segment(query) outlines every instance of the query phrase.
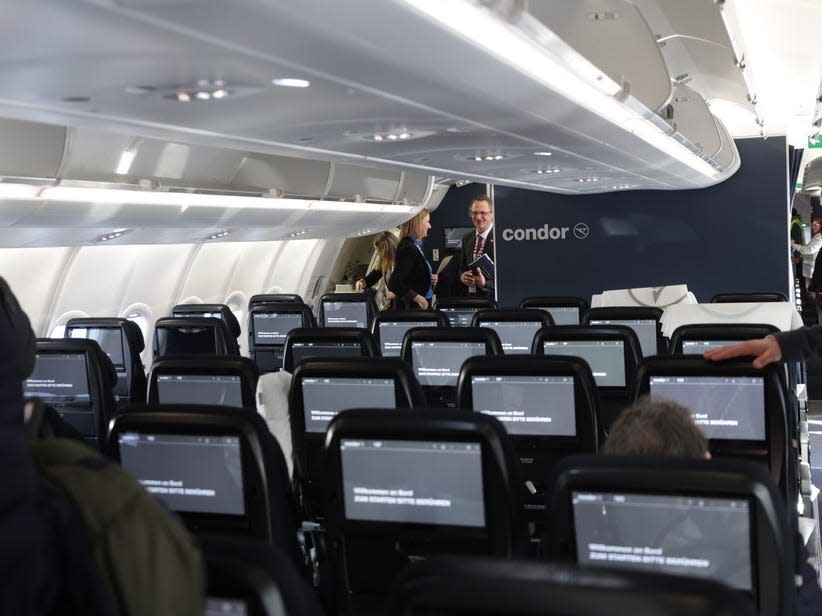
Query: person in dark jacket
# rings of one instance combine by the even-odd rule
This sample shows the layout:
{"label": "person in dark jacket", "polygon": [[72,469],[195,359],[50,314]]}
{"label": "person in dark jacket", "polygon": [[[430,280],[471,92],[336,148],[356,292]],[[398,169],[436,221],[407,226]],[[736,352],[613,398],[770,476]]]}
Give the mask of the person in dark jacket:
{"label": "person in dark jacket", "polygon": [[36,349],[34,336],[27,318],[5,281],[0,277],[0,336],[3,352],[0,356],[0,486],[0,572],[3,582],[0,587],[0,613],[21,615],[48,614],[55,608],[56,597],[60,590],[62,578],[53,526],[45,507],[33,463],[28,450],[24,418],[22,385],[33,369]]}
{"label": "person in dark jacket", "polygon": [[431,227],[428,209],[422,209],[415,217],[404,223],[400,228],[401,239],[398,245],[394,270],[388,281],[388,289],[396,295],[395,307],[403,310],[428,309],[433,295],[433,284],[436,284],[437,276],[432,273],[432,267],[423,254],[421,242],[427,235]]}
{"label": "person in dark jacket", "polygon": [[461,244],[460,263],[460,281],[464,285],[465,295],[495,298],[495,277],[486,276],[482,270],[478,268],[471,269],[467,266],[482,255],[487,255],[493,262],[495,257],[493,229],[494,215],[493,204],[488,196],[480,195],[472,200],[469,211],[475,230],[464,237]]}

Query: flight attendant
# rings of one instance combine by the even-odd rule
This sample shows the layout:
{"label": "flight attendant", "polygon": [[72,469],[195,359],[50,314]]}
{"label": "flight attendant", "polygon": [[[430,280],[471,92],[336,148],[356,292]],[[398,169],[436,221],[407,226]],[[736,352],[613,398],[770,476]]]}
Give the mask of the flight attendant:
{"label": "flight attendant", "polygon": [[427,235],[431,227],[428,209],[423,209],[414,217],[400,226],[401,239],[397,247],[395,265],[388,281],[388,288],[395,294],[395,308],[402,310],[424,310],[429,308],[433,293],[433,285],[438,279],[424,255],[421,242]]}

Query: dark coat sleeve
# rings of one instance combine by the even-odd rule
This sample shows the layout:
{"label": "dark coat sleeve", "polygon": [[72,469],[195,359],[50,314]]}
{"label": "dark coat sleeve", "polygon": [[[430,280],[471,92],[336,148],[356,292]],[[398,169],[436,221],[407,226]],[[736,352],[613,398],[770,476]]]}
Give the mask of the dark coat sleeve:
{"label": "dark coat sleeve", "polygon": [[822,327],[817,326],[813,327],[804,327],[791,331],[779,333],[774,335],[781,349],[783,361],[797,361],[807,359],[813,357],[822,357]]}
{"label": "dark coat sleeve", "polygon": [[364,278],[366,285],[366,287],[370,287],[377,283],[382,275],[382,271],[378,269],[374,269],[365,276]]}

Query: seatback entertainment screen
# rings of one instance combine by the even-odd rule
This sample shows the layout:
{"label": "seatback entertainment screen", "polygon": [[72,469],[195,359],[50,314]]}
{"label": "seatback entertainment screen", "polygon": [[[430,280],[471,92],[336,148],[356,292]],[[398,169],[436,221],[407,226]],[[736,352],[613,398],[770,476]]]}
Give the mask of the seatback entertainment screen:
{"label": "seatback entertainment screen", "polygon": [[623,325],[631,328],[636,334],[640,344],[642,357],[645,357],[657,354],[657,322],[652,319],[640,319],[620,320],[613,319],[609,320],[591,320],[590,325]]}
{"label": "seatback entertainment screen", "polygon": [[324,327],[345,327],[368,328],[368,316],[367,305],[365,301],[358,302],[324,301],[323,304]]}
{"label": "seatback entertainment screen", "polygon": [[185,374],[158,374],[156,383],[159,404],[195,404],[218,405],[236,407],[243,407],[241,376],[235,375]]}
{"label": "seatback entertainment screen", "polygon": [[432,321],[380,321],[378,326],[382,357],[400,357],[402,346],[405,334],[410,329],[416,327],[437,327],[437,323]]}
{"label": "seatback entertainment screen", "polygon": [[331,420],[342,410],[353,408],[392,408],[396,406],[395,384],[393,379],[333,377],[304,377],[301,382],[306,431],[316,433],[325,432]]}
{"label": "seatback entertainment screen", "polygon": [[116,370],[121,372],[125,370],[124,350],[121,330],[117,328],[88,327],[86,328],[73,328],[69,329],[70,338],[82,338],[95,340],[103,351],[108,355],[114,365]]}
{"label": "seatback entertainment screen", "polygon": [[252,313],[252,321],[254,329],[254,345],[284,345],[288,333],[293,329],[303,327],[302,315],[298,313]]}
{"label": "seatback entertainment screen", "polygon": [[510,435],[525,436],[576,436],[576,425],[574,389],[574,378],[569,376],[545,376],[505,375],[485,376],[474,375],[471,379],[472,397],[474,410],[495,416],[501,421]]}
{"label": "seatback entertainment screen", "polygon": [[497,334],[500,340],[504,354],[530,354],[534,336],[538,330],[542,327],[542,323],[534,321],[481,321],[478,325],[493,329]]}
{"label": "seatback entertainment screen", "polygon": [[236,436],[217,436],[124,432],[119,435],[119,447],[121,464],[126,470],[137,478],[147,491],[161,500],[173,511],[194,513],[244,515],[245,511],[240,439]]}
{"label": "seatback entertainment screen", "polygon": [[430,441],[350,439],[342,439],[340,443],[345,514],[347,520],[445,525],[467,527],[485,527],[485,515],[481,447],[479,443]]}
{"label": "seatback entertainment screen", "polygon": [[636,569],[717,580],[733,588],[751,591],[753,584],[750,502],[743,499],[630,493],[575,491],[571,493],[577,558],[579,564],[620,569]]}
{"label": "seatback entertainment screen", "polygon": [[624,351],[624,343],[619,340],[564,340],[560,341],[543,341],[543,352],[547,355],[563,355],[580,357],[589,364],[597,386],[624,387],[626,383],[626,373]]}
{"label": "seatback entertainment screen", "polygon": [[456,386],[461,366],[464,361],[470,357],[478,355],[484,355],[486,351],[485,343],[477,342],[413,341],[411,350],[413,370],[420,384],[424,386]]}
{"label": "seatback entertainment screen", "polygon": [[752,440],[764,441],[766,437],[764,378],[760,377],[710,376],[650,376],[650,396],[670,399],[681,403],[690,409],[695,423],[702,428],[708,439]]}
{"label": "seatback entertainment screen", "polygon": [[25,398],[40,397],[47,404],[61,406],[91,406],[86,356],[83,352],[75,353],[37,353],[33,373],[23,382],[23,393]]}

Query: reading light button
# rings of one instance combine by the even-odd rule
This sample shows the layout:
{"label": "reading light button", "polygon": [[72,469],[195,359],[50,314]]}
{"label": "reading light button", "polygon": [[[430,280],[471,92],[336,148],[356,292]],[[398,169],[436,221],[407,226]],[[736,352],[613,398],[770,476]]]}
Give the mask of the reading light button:
{"label": "reading light button", "polygon": [[525,480],[525,485],[527,489],[531,495],[536,495],[537,493],[537,489],[534,485],[530,480]]}

